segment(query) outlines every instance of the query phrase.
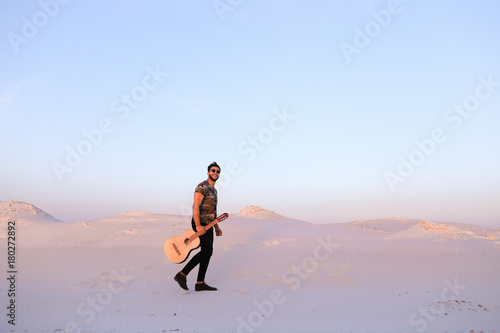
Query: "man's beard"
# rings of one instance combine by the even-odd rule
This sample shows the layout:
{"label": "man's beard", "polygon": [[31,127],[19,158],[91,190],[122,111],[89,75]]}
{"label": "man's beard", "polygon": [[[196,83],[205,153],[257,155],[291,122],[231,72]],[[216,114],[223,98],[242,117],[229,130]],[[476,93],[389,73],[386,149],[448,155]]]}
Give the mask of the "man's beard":
{"label": "man's beard", "polygon": [[219,178],[215,179],[210,175],[209,176],[209,177],[212,181],[216,182],[218,179]]}

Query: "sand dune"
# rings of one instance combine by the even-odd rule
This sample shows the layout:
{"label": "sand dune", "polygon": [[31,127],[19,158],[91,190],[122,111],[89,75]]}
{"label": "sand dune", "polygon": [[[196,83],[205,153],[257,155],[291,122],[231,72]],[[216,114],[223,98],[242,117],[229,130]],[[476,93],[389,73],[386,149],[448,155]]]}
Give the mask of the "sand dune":
{"label": "sand dune", "polygon": [[[184,291],[171,279],[182,266],[168,262],[163,252],[163,244],[168,237],[180,235],[190,224],[190,217],[140,212],[130,212],[102,219],[72,223],[52,223],[58,220],[26,203],[1,202],[0,223],[3,237],[0,241],[3,252],[7,248],[6,227],[9,219],[17,219],[17,236],[16,326],[10,325],[5,317],[0,324],[2,331],[30,332],[297,332],[494,332],[500,328],[500,231],[478,226],[400,218],[392,218],[337,224],[318,225],[291,219],[259,207],[249,206],[220,224],[225,235],[216,238],[214,254],[207,276],[207,282],[219,288],[218,292],[194,292],[195,272],[188,277],[189,292]],[[9,287],[2,285],[1,293],[6,295]],[[3,259],[2,270],[8,271]]]}
{"label": "sand dune", "polygon": [[28,203],[21,202],[17,201],[0,201],[0,221],[4,221],[10,219],[15,219],[31,221],[54,222],[62,222],[49,214],[34,206]]}

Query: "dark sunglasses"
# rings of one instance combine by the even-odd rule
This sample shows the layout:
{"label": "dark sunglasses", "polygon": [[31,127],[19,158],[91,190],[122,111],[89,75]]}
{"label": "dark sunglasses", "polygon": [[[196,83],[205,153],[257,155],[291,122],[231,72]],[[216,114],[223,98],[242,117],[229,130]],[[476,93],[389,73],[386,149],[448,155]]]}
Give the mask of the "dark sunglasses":
{"label": "dark sunglasses", "polygon": [[214,169],[209,170],[212,172],[214,172],[218,174],[220,174],[220,170]]}

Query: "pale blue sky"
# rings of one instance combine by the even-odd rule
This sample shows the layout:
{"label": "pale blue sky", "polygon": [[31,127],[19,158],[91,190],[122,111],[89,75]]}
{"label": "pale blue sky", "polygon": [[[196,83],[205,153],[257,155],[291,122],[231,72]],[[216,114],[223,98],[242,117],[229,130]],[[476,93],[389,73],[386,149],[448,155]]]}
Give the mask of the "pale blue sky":
{"label": "pale blue sky", "polygon": [[[214,3],[230,5],[228,1],[69,1],[43,0],[30,2],[3,2],[0,6],[0,51],[3,59],[0,74],[0,200],[18,200],[32,203],[65,221],[89,220],[134,210],[183,215],[191,205],[194,187],[206,177],[206,166],[215,159],[222,167],[223,177],[219,185],[220,211],[237,212],[246,205],[257,205],[291,217],[317,223],[339,222],[398,216],[442,221],[472,223],[500,227],[500,130],[500,51],[498,14],[500,10],[498,1],[279,1],[234,1],[230,11],[217,12]],[[69,172],[54,172],[54,165],[67,165],[68,150],[88,152]],[[425,154],[414,141],[428,142],[437,128],[445,139]],[[413,171],[406,173],[400,157],[414,161]],[[102,121],[108,133],[95,134]],[[83,133],[95,133],[93,145]],[[348,43],[357,53],[344,53]],[[391,184],[386,174],[401,178]],[[454,104],[472,111],[454,111]]]}

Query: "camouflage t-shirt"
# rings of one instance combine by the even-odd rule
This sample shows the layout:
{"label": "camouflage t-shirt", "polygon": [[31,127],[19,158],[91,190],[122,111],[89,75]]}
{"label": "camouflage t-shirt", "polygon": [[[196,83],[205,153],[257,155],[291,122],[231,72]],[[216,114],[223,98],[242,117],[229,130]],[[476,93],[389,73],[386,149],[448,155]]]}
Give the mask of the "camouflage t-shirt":
{"label": "camouflage t-shirt", "polygon": [[214,186],[210,185],[210,183],[206,180],[197,185],[194,193],[201,193],[204,197],[200,206],[200,221],[201,225],[206,225],[213,221],[217,216],[217,191]]}

